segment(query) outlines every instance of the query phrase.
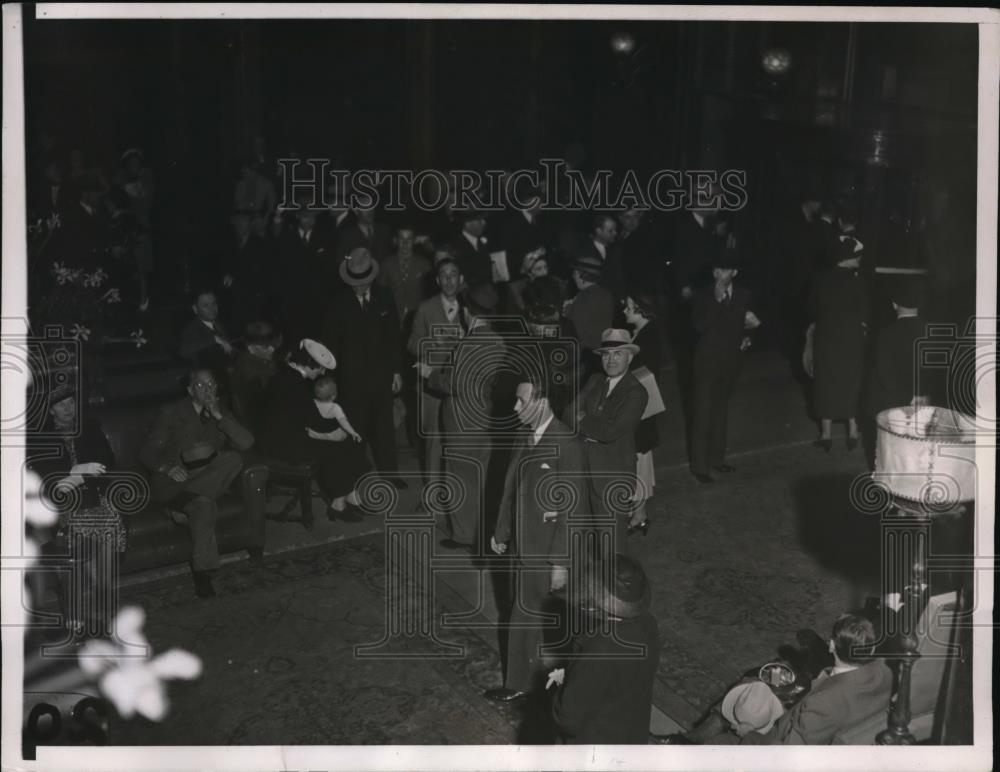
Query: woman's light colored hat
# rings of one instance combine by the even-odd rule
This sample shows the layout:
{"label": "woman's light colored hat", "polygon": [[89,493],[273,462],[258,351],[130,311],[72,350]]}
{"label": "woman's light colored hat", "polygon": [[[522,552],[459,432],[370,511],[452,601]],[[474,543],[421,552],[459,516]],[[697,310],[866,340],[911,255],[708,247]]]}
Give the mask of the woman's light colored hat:
{"label": "woman's light colored hat", "polygon": [[326,346],[319,342],[312,339],[304,339],[300,341],[300,348],[305,350],[316,363],[328,370],[334,370],[336,367],[336,361],[334,356]]}
{"label": "woman's light colored hat", "polygon": [[724,697],[721,706],[721,713],[730,724],[747,726],[762,734],[767,733],[784,712],[783,706],[767,684],[759,681],[736,685]]}

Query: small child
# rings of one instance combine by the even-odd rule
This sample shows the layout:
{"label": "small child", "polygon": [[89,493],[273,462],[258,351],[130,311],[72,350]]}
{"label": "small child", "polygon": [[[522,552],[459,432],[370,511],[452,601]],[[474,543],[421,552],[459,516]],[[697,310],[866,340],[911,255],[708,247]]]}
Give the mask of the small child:
{"label": "small child", "polygon": [[[337,389],[335,379],[329,375],[325,375],[316,379],[314,386],[314,402],[322,419],[335,420],[340,428],[350,436],[356,443],[361,442],[362,438],[354,429],[340,405],[336,403]],[[307,426],[307,433],[312,439],[327,440],[334,440],[335,429],[328,431],[318,431]]]}

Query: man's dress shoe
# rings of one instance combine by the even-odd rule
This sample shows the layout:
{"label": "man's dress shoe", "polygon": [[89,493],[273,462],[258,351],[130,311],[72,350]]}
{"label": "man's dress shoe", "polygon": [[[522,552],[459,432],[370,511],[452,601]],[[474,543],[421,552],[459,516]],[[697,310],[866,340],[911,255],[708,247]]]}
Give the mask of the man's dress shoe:
{"label": "man's dress shoe", "polygon": [[527,692],[518,691],[504,687],[485,690],[484,695],[487,699],[498,702],[509,703],[519,700],[528,696]]}

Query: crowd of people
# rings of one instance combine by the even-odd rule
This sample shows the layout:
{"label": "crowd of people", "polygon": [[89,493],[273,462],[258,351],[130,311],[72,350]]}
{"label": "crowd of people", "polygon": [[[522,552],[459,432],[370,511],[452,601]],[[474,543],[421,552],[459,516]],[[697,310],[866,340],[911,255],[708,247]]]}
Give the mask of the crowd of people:
{"label": "crowd of people", "polygon": [[[464,492],[445,513],[443,549],[514,556],[518,569],[504,684],[486,696],[506,703],[546,690],[545,676],[559,686],[554,713],[561,738],[571,742],[645,742],[658,645],[643,568],[628,556],[630,539],[649,532],[664,361],[673,360],[689,393],[690,472],[702,486],[736,470],[726,461],[728,405],[745,355],[761,325],[796,322],[761,318],[739,274],[750,264],[731,219],[715,205],[661,217],[639,210],[552,214],[541,210],[542,190],[532,190],[528,207],[499,214],[456,208],[440,213],[409,211],[389,227],[376,209],[349,208],[336,190],[330,207],[318,210],[299,197],[291,208],[277,206],[281,180],[259,158],[247,158],[234,188],[230,245],[214,276],[203,273],[190,298],[190,320],[179,335],[175,353],[190,364],[185,397],[163,409],[140,453],[156,503],[192,532],[194,589],[203,598],[215,594],[211,573],[220,565],[215,531],[216,501],[236,478],[249,452],[268,462],[307,465],[328,504],[327,517],[355,523],[372,511],[361,484],[372,472],[402,490],[395,429],[404,422],[427,485],[446,483]],[[853,450],[865,429],[861,413],[913,402],[912,352],[920,289],[908,278],[892,291],[898,320],[870,347],[871,308],[863,244],[843,206],[807,201],[799,245],[810,276],[809,303],[802,303],[802,367],[814,377],[819,449],[830,452],[833,420],[847,420],[847,446]],[[91,270],[114,259],[135,279],[131,299],[141,312],[148,308],[147,279],[155,250],[149,227],[154,187],[141,151],[129,150],[114,178],[50,163],[31,212],[37,247],[65,264]],[[529,624],[566,585],[572,556],[567,531],[575,521],[594,526],[589,559],[609,568],[602,589],[587,594],[590,611],[614,622],[621,635],[573,641],[577,649],[601,651],[608,640],[643,643],[636,665],[577,662],[556,669],[539,653],[543,635]],[[828,684],[791,712],[761,723],[735,716],[756,698],[747,689],[721,707],[743,742],[825,742],[836,733],[810,724],[824,699],[844,707]],[[76,444],[62,485],[85,487],[114,462],[91,428]],[[843,646],[871,642],[870,632],[856,619],[834,628],[834,668],[828,682],[853,690],[845,673],[864,669]],[[66,394],[50,400],[53,422],[65,424]],[[573,494],[551,497],[546,486],[559,482]]]}

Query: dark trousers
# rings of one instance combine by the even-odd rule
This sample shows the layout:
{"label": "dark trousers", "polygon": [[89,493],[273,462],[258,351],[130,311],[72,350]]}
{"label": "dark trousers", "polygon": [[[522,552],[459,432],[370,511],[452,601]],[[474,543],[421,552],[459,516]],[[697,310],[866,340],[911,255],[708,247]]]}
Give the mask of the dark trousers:
{"label": "dark trousers", "polygon": [[544,621],[534,615],[544,612],[552,613],[555,605],[549,592],[551,573],[544,568],[535,569],[516,563],[514,604],[510,615],[505,686],[510,689],[527,692],[544,687],[545,666],[538,650],[547,639],[552,640],[558,635],[558,628],[543,627]]}
{"label": "dark trousers", "polygon": [[728,405],[739,371],[739,354],[734,355],[732,359],[701,357],[696,354],[694,364],[692,433],[690,467],[694,474],[708,474],[710,468],[723,464],[726,448]]}
{"label": "dark trousers", "polygon": [[222,451],[216,455],[209,464],[191,473],[185,483],[178,483],[160,473],[155,474],[152,483],[154,498],[160,502],[183,512],[190,530],[192,539],[192,566],[195,571],[204,571],[218,568],[220,560],[215,528],[217,517],[217,501],[229,487],[243,467],[242,457],[236,451]]}
{"label": "dark trousers", "polygon": [[389,391],[381,393],[345,393],[342,405],[349,421],[370,448],[376,470],[383,473],[396,474],[398,470],[398,464],[394,422],[393,417],[393,395]]}

